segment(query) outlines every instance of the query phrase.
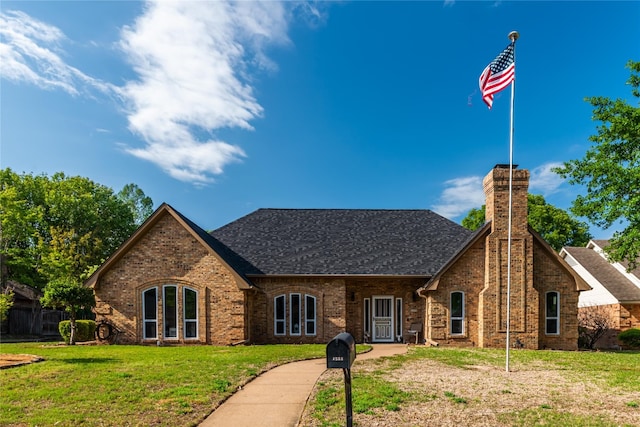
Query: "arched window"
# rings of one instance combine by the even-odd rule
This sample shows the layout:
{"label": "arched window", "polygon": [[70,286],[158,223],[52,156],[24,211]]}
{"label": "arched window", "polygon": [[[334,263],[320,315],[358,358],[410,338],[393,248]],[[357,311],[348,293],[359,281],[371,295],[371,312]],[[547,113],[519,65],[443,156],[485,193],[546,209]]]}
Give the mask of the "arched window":
{"label": "arched window", "polygon": [[301,325],[301,298],[300,294],[295,293],[290,295],[290,334],[296,336],[302,334]]}
{"label": "arched window", "polygon": [[177,287],[174,285],[165,285],[163,288],[163,327],[164,333],[163,337],[166,339],[178,339],[178,315],[177,292]]}
{"label": "arched window", "polygon": [[[315,336],[317,333],[317,300],[315,296],[297,293],[292,293],[288,294],[284,294],[274,297],[273,316],[274,314],[274,336],[299,336],[303,335],[310,336]],[[287,300],[289,305],[287,308]]]}
{"label": "arched window", "polygon": [[286,334],[286,299],[285,295],[279,295],[274,298],[274,334],[278,336]]}
{"label": "arched window", "polygon": [[198,312],[197,308],[198,294],[195,290],[185,287],[183,289],[183,305],[184,339],[193,339],[198,337]]}
{"label": "arched window", "polygon": [[546,293],[545,304],[545,319],[546,317],[545,333],[548,335],[559,335],[560,331],[559,324],[559,293],[554,291]]}
{"label": "arched window", "polygon": [[157,287],[146,289],[143,293],[142,303],[143,323],[143,339],[153,339],[157,338]]}
{"label": "arched window", "polygon": [[450,305],[450,331],[451,335],[464,335],[464,293],[459,291],[451,292]]}
{"label": "arched window", "polygon": [[313,336],[316,335],[316,297],[309,295],[305,295],[305,334]]}
{"label": "arched window", "polygon": [[[177,284],[166,284],[161,287],[162,291],[156,286],[142,290],[142,337],[146,340],[159,338],[169,340],[189,339],[193,340],[199,338],[198,316],[198,300],[199,294],[197,290]],[[163,307],[160,318],[160,307]]]}

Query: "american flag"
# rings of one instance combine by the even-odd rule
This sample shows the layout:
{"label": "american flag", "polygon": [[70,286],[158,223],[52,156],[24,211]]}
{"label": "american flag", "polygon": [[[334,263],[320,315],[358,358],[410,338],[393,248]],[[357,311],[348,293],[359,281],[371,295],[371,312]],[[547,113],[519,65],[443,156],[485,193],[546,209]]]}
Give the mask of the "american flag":
{"label": "american flag", "polygon": [[510,43],[484,70],[479,79],[479,85],[482,92],[483,101],[487,104],[489,109],[491,109],[495,92],[499,92],[508,86],[514,80],[515,76],[514,43]]}

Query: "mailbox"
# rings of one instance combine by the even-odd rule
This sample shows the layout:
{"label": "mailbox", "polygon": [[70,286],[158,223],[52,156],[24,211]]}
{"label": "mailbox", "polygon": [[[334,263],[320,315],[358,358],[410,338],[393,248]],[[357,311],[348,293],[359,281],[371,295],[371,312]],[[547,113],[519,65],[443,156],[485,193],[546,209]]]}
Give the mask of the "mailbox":
{"label": "mailbox", "polygon": [[335,337],[326,345],[326,354],[327,368],[339,368],[350,369],[356,357],[355,341],[352,335],[346,332],[342,332]]}

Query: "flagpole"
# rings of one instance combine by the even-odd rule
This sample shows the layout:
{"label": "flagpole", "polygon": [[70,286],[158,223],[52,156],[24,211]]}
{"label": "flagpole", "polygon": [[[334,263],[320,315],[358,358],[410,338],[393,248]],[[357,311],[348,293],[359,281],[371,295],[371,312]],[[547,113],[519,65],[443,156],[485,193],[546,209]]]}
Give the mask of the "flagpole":
{"label": "flagpole", "polygon": [[[515,88],[515,76],[511,84],[511,100],[510,123],[510,136],[509,159],[509,198],[508,221],[508,247],[507,286],[507,305],[506,309],[507,313],[506,326],[506,372],[509,372],[510,332],[510,316],[511,268],[511,256],[512,234],[512,197],[513,175],[513,147],[514,125],[514,110]],[[515,63],[515,42],[519,37],[518,31],[511,31],[508,36],[513,44],[514,65]]]}

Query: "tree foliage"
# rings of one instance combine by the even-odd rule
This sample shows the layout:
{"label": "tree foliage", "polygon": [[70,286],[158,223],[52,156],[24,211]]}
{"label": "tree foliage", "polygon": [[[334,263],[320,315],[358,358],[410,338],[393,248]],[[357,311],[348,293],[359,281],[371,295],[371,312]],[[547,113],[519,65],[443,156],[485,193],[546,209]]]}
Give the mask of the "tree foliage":
{"label": "tree foliage", "polygon": [[130,183],[124,186],[122,190],[118,194],[119,199],[129,206],[129,209],[133,212],[135,224],[139,226],[153,213],[153,203],[151,198],[145,195],[145,193],[135,184]]}
{"label": "tree foliage", "polygon": [[69,177],[62,173],[57,173],[50,177],[44,175],[18,174],[7,168],[0,171],[0,255],[4,256],[8,274],[3,280],[10,279],[42,289],[46,283],[62,277],[80,280],[110,255],[137,227],[136,221],[148,208],[151,202],[137,186],[131,184],[123,189],[123,195],[117,195],[109,188],[82,177]]}
{"label": "tree foliage", "polygon": [[0,323],[6,320],[8,316],[8,313],[14,302],[14,293],[10,288],[5,288],[0,294]]}
{"label": "tree foliage", "polygon": [[[537,232],[558,252],[564,246],[585,246],[591,238],[587,224],[572,217],[569,213],[546,202],[542,195],[538,195],[528,194],[528,221],[532,228]],[[480,208],[475,208],[470,211],[461,223],[467,229],[474,230],[485,224],[485,204]]]}
{"label": "tree foliage", "polygon": [[96,303],[94,294],[92,289],[84,286],[77,280],[70,278],[57,278],[47,284],[44,290],[44,294],[41,300],[42,307],[49,307],[57,309],[63,309],[69,313],[71,327],[70,342],[71,345],[75,344],[75,338],[77,314],[81,310],[95,307]]}
{"label": "tree foliage", "polygon": [[567,162],[555,171],[562,176],[569,179],[569,183],[586,186],[586,195],[579,195],[573,203],[572,210],[576,215],[583,216],[596,225],[606,229],[615,224],[622,224],[624,229],[613,234],[610,244],[605,250],[613,261],[628,261],[631,269],[636,266],[640,255],[640,62],[629,61],[627,66],[632,74],[627,82],[632,88],[631,93],[638,101],[638,105],[634,106],[622,99],[613,100],[606,97],[590,97],[585,99],[593,106],[593,120],[601,123],[597,127],[597,133],[588,139],[594,144],[587,150],[584,158]]}

